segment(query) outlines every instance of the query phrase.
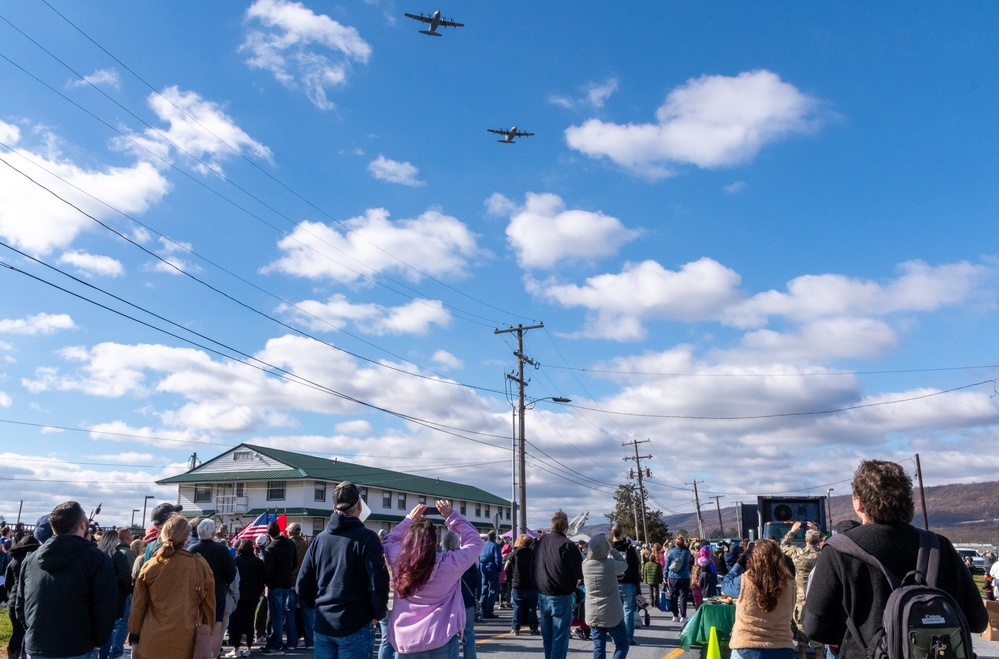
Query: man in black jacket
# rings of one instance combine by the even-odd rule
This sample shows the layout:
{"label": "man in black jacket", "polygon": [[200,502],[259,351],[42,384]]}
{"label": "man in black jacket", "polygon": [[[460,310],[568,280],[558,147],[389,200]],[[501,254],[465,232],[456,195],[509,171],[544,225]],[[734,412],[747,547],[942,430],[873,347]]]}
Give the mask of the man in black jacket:
{"label": "man in black jacket", "polygon": [[568,516],[561,510],[551,516],[551,533],[543,535],[535,547],[535,581],[538,592],[539,613],[545,659],[565,659],[568,649],[570,625],[572,618],[572,596],[578,584],[582,579],[582,556],[575,544],[565,536],[568,526]]}
{"label": "man in black jacket", "polygon": [[117,581],[109,556],[98,549],[87,537],[89,530],[88,517],[79,503],[73,501],[60,504],[50,514],[49,521],[55,535],[23,560],[14,603],[18,619],[26,626],[25,647],[26,655],[63,658],[92,657],[95,648],[103,646],[110,635],[116,618],[119,596]]}
{"label": "man in black jacket", "polygon": [[[272,630],[266,645],[261,654],[268,655],[281,653],[285,649],[294,650],[297,639],[297,631],[295,627],[294,601],[291,594],[294,586],[292,577],[296,558],[296,548],[294,543],[286,536],[281,533],[279,525],[275,522],[270,522],[267,531],[270,541],[264,551],[264,561],[266,578],[268,606],[271,618]],[[282,641],[285,630],[287,641]]]}
{"label": "man in black jacket", "polygon": [[303,605],[316,609],[313,633],[317,656],[337,656],[341,659],[371,659],[374,647],[374,624],[387,615],[389,580],[383,549],[376,533],[364,527],[360,517],[362,507],[358,487],[351,482],[341,482],[334,491],[334,510],[327,528],[316,536],[308,548],[301,566],[297,583],[298,596]]}
{"label": "man in black jacket", "polygon": [[[830,544],[820,553],[813,572],[802,615],[804,633],[811,640],[840,647],[840,659],[865,659],[865,648],[881,625],[891,587],[878,568],[841,553]],[[870,460],[862,462],[855,473],[853,484],[853,507],[863,524],[847,532],[848,536],[900,578],[916,568],[920,532],[910,524],[914,513],[911,480],[900,465],[890,462]],[[939,578],[936,586],[950,593],[961,607],[972,631],[979,632],[987,628],[988,616],[976,584],[948,539],[938,535],[940,546]],[[848,630],[848,617],[862,636],[856,639]]]}

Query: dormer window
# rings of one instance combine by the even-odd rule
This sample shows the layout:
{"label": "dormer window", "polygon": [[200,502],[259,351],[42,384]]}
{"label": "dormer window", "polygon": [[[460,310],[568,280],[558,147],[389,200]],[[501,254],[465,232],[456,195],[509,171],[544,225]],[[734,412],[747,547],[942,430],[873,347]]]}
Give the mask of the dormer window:
{"label": "dormer window", "polygon": [[234,451],[233,456],[233,461],[248,461],[252,460],[253,456],[252,451],[244,450]]}

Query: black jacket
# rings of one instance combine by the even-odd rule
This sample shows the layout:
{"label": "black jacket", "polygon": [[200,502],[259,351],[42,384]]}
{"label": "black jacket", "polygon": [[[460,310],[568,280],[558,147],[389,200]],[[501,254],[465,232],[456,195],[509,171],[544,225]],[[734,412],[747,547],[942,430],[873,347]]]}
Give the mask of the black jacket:
{"label": "black jacket", "polygon": [[127,557],[121,551],[117,550],[110,556],[115,575],[118,594],[116,613],[116,620],[123,617],[124,613],[125,601],[128,596],[132,594],[133,586],[131,575],[131,565],[129,565]]}
{"label": "black jacket", "polygon": [[189,552],[200,555],[205,559],[212,571],[215,582],[216,612],[216,621],[222,621],[225,613],[225,603],[228,587],[235,578],[237,572],[235,563],[227,547],[212,540],[200,540],[189,548]]}
{"label": "black jacket", "polygon": [[536,544],[534,551],[535,567],[534,571],[535,581],[539,594],[551,596],[562,596],[574,594],[578,582],[582,580],[582,555],[578,548],[564,534],[552,532],[543,536]]}
{"label": "black jacket", "polygon": [[269,588],[280,589],[290,589],[295,587],[292,577],[296,560],[296,546],[287,536],[278,536],[265,547],[263,557],[266,574],[266,584]]}
{"label": "black jacket", "polygon": [[20,571],[20,567],[26,555],[38,549],[40,544],[34,536],[30,535],[24,537],[9,551],[11,560],[8,564],[5,571],[4,586],[7,590],[8,611],[13,615],[15,614],[15,601],[16,589]]}
{"label": "black jacket", "polygon": [[476,602],[480,599],[481,595],[482,576],[477,562],[471,565],[463,574],[461,580],[461,590],[464,604],[466,609],[474,607]]}
{"label": "black jacket", "polygon": [[[820,553],[812,574],[802,618],[804,632],[809,639],[831,645],[840,645],[840,659],[863,659],[865,655],[860,642],[848,633],[846,623],[847,615],[854,621],[865,641],[869,642],[880,625],[890,592],[890,586],[879,569],[840,553],[830,545]],[[919,545],[918,530],[909,524],[896,525],[864,524],[848,532],[849,537],[864,549],[875,556],[900,579],[915,568]],[[938,536],[940,541],[941,561],[937,586],[954,596],[965,615],[972,631],[981,632],[988,625],[988,615],[976,584],[950,542],[942,536]]]}
{"label": "black jacket", "polygon": [[534,553],[532,548],[526,547],[518,547],[511,553],[506,562],[505,570],[507,581],[513,589],[523,590],[536,588],[534,573]]}
{"label": "black jacket", "polygon": [[612,546],[626,557],[628,567],[626,572],[618,577],[619,584],[631,584],[635,585],[636,589],[640,589],[640,585],[642,581],[641,568],[641,559],[636,549],[627,538],[612,542]]}
{"label": "black jacket", "polygon": [[264,565],[262,559],[254,555],[238,555],[234,561],[240,578],[239,587],[239,600],[244,601],[256,602],[264,592],[266,578]]}
{"label": "black jacket", "polygon": [[366,528],[358,518],[340,515],[334,512],[326,529],[315,537],[307,550],[300,569],[297,584],[298,596],[305,606],[316,609],[314,628],[317,632],[331,636],[342,637],[354,633],[372,621],[383,619],[387,612],[389,577],[382,546],[375,532]]}
{"label": "black jacket", "polygon": [[119,592],[111,559],[83,537],[72,535],[55,535],[23,560],[14,607],[18,617],[26,626],[25,646],[28,655],[48,657],[69,657],[83,654],[103,645],[110,636],[116,617]]}

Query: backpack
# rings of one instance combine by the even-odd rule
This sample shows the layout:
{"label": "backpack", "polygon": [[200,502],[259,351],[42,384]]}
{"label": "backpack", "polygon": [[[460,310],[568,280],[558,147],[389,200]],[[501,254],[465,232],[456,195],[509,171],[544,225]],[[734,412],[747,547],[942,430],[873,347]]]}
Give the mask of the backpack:
{"label": "backpack", "polygon": [[916,568],[900,580],[877,559],[844,534],[833,535],[825,544],[835,547],[840,553],[854,557],[881,570],[892,589],[883,614],[882,625],[868,644],[864,642],[855,623],[848,616],[847,625],[852,635],[864,646],[867,656],[871,659],[974,659],[971,633],[966,617],[955,599],[947,592],[937,587],[941,554],[939,540],[935,533],[919,530],[920,544]]}

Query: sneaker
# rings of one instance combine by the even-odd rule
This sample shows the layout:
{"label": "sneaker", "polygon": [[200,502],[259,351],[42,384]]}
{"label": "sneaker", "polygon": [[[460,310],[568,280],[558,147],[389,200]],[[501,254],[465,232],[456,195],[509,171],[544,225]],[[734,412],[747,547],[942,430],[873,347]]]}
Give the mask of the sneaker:
{"label": "sneaker", "polygon": [[680,622],[680,618],[677,616],[673,616],[672,618],[672,622]]}
{"label": "sneaker", "polygon": [[225,659],[235,659],[242,656],[242,654],[234,649],[233,649],[221,655]]}
{"label": "sneaker", "polygon": [[685,623],[687,619],[685,616],[681,616],[679,619],[680,624],[681,623]]}
{"label": "sneaker", "polygon": [[275,648],[264,648],[261,652],[262,655],[267,656],[276,656],[285,654],[283,650]]}
{"label": "sneaker", "polygon": [[251,655],[251,650],[249,649],[244,649],[246,650],[241,650],[241,656],[244,657],[250,657]]}
{"label": "sneaker", "polygon": [[519,636],[520,634],[520,630],[519,628],[517,629],[512,629],[512,635],[515,636]]}

